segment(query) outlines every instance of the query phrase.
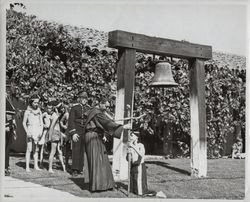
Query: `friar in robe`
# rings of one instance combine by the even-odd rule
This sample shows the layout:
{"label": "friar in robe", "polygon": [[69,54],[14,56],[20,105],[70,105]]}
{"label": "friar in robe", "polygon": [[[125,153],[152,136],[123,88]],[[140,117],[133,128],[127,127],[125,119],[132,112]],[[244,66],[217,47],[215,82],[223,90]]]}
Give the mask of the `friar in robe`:
{"label": "friar in robe", "polygon": [[124,129],[131,129],[130,124],[120,125],[116,123],[108,116],[101,110],[97,108],[92,108],[89,113],[87,119],[85,127],[85,147],[88,165],[89,181],[89,189],[91,192],[100,191],[112,190],[115,186],[115,184],[112,172],[111,165],[109,161],[107,151],[103,141],[103,137],[105,133],[111,135],[112,137],[119,138],[121,137],[121,134]]}
{"label": "friar in robe", "polygon": [[84,143],[84,126],[85,128],[88,112],[89,114],[90,107],[88,104],[88,95],[86,92],[83,92],[79,93],[78,98],[81,102],[75,105],[70,109],[68,121],[68,126],[67,130],[70,139],[72,139],[72,167],[71,165],[72,172],[72,176],[75,177],[82,173],[83,173],[84,161],[85,144]]}

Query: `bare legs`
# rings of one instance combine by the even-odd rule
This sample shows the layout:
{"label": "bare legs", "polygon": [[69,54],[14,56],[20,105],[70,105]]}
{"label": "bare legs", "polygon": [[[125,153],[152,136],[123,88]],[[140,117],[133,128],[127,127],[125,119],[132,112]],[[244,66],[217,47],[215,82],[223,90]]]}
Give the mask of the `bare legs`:
{"label": "bare legs", "polygon": [[43,154],[44,148],[44,144],[42,144],[40,150],[40,163],[41,169],[43,166]]}
{"label": "bare legs", "polygon": [[[49,158],[49,172],[53,173],[52,167],[53,161],[56,151],[58,151],[58,156],[62,166],[63,171],[66,172],[65,164],[64,164],[62,151],[60,148],[60,143],[58,142],[52,142],[51,145],[51,150]],[[26,154],[25,159],[26,157],[26,171],[29,172],[30,172],[30,165],[29,167],[30,161],[30,155],[32,151],[32,146],[33,142],[32,141],[28,141],[30,142],[27,142]],[[39,146],[38,144],[34,144],[35,148],[33,157],[34,159],[34,169],[37,170],[41,170],[38,166],[38,160]],[[43,155],[44,145],[41,145],[40,156],[40,162],[42,165],[43,159]]]}
{"label": "bare legs", "polygon": [[53,163],[54,156],[56,152],[57,149],[59,155],[58,155],[64,172],[66,171],[65,166],[63,160],[62,152],[60,148],[60,143],[58,142],[52,142],[51,145],[51,150],[49,158],[49,172],[53,173],[52,165]]}
{"label": "bare legs", "polygon": [[[30,160],[30,156],[32,149],[32,141],[28,141],[30,142],[27,142],[26,155],[26,171],[29,172],[30,172],[30,168],[29,166]],[[34,169],[39,170],[41,169],[38,166],[38,151],[39,149],[37,144],[35,144],[35,149],[33,157],[34,157]]]}
{"label": "bare legs", "polygon": [[63,154],[61,149],[60,148],[60,144],[57,144],[57,150],[59,154],[59,159],[60,161],[64,172],[66,172],[66,170],[63,159]]}
{"label": "bare legs", "polygon": [[38,170],[42,170],[38,167],[38,155],[39,149],[38,144],[35,144],[35,152],[33,156],[34,156],[34,169]]}
{"label": "bare legs", "polygon": [[30,172],[30,166],[29,168],[30,158],[30,154],[32,150],[32,141],[28,142],[27,141],[26,152],[26,157],[25,155],[26,159],[26,171],[29,172]]}

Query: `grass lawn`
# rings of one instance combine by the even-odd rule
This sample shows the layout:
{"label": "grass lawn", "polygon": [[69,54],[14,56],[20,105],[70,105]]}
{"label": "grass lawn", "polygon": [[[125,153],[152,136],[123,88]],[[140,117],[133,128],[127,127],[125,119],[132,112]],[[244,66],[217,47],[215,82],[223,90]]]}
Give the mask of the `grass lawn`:
{"label": "grass lawn", "polygon": [[[208,160],[208,177],[198,179],[190,176],[190,159],[184,158],[186,159],[150,159],[146,161],[148,178],[148,185],[149,189],[157,191],[163,191],[168,198],[199,199],[244,199],[245,187],[245,160],[233,159],[216,159]],[[31,164],[31,173],[25,173],[25,160],[24,156],[12,156],[10,160],[12,177],[39,184],[52,188],[65,191],[77,196],[84,197],[110,197],[121,198],[126,197],[127,182],[117,182],[118,187],[113,191],[90,193],[88,190],[88,184],[84,182],[84,177],[83,175],[73,179],[70,174],[62,172],[59,162],[57,159],[54,168],[55,173],[52,174],[47,171],[47,168],[36,172]],[[139,197],[133,194],[132,193],[130,197]],[[45,166],[48,166],[47,161]],[[31,162],[33,164],[32,159]]]}

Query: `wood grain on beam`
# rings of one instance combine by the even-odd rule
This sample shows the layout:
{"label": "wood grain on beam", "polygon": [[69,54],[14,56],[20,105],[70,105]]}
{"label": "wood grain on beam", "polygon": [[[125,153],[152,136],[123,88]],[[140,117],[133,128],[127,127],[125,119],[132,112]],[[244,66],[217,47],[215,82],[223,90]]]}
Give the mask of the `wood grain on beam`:
{"label": "wood grain on beam", "polygon": [[191,122],[191,175],[198,177],[207,177],[207,145],[206,122],[206,117],[205,94],[205,79],[204,60],[195,59],[190,62],[190,100]]}
{"label": "wood grain on beam", "polygon": [[[135,71],[135,59],[136,51],[133,49],[119,49],[118,53],[117,70],[117,93],[116,102],[115,115],[115,119],[123,119],[124,117],[128,117],[129,114],[133,114],[134,87]],[[128,163],[126,160],[127,150],[128,132],[129,131],[125,130],[122,135],[121,139],[114,138],[113,147],[113,163],[112,167],[114,178],[116,181],[128,179]],[[130,105],[130,110],[125,106]],[[120,124],[123,124],[123,121],[121,121]]]}
{"label": "wood grain on beam", "polygon": [[147,53],[151,54],[155,54],[180,58],[188,58],[186,59],[194,58],[198,58],[202,59],[207,60],[212,58],[212,47],[207,45],[194,44],[192,43],[173,40],[162,38],[148,36],[140,34],[127,32],[118,30],[114,30],[116,31],[109,32],[108,46],[114,48],[130,48],[134,49],[139,52]]}

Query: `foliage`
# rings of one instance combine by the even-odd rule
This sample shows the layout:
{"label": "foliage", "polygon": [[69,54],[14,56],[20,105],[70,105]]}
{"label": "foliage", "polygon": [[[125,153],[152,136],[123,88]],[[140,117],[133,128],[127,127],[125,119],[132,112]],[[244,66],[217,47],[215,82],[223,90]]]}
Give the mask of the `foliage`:
{"label": "foliage", "polygon": [[[7,82],[12,83],[12,96],[26,102],[30,94],[38,93],[41,97],[44,104],[51,99],[57,99],[68,104],[76,101],[77,94],[82,91],[86,91],[90,98],[90,104],[95,104],[104,97],[110,101],[112,111],[114,112],[116,89],[116,70],[117,52],[102,50],[86,46],[84,41],[77,37],[72,37],[62,25],[45,21],[38,20],[35,16],[29,15],[11,9],[7,11],[7,64],[6,68]],[[135,114],[147,113],[147,115],[140,123],[136,123],[138,127],[146,131],[150,134],[157,135],[155,126],[156,122],[160,115],[164,123],[174,123],[174,135],[179,143],[184,142],[185,137],[190,135],[189,81],[189,76],[188,61],[169,58],[172,68],[175,81],[179,84],[178,87],[170,89],[158,89],[150,88],[149,84],[154,74],[154,62],[152,58],[143,54],[136,54],[136,81],[135,79],[134,109]],[[209,61],[206,65],[206,102],[207,118],[208,148],[209,157],[215,157],[215,150],[221,150],[227,135],[231,133],[238,124],[245,128],[245,71],[241,71],[232,69],[225,68],[219,69],[213,61]],[[155,60],[160,59],[156,56]]]}
{"label": "foliage", "polygon": [[[242,126],[242,131],[244,131],[245,127],[245,72],[237,70],[231,70],[225,67],[223,68],[219,68],[209,63],[206,67],[206,102],[207,120],[208,142],[208,149],[210,157],[217,156],[212,152],[217,151],[223,151],[223,145],[226,141],[226,136],[232,134],[235,130],[238,125]],[[217,154],[218,158],[221,155]]]}

